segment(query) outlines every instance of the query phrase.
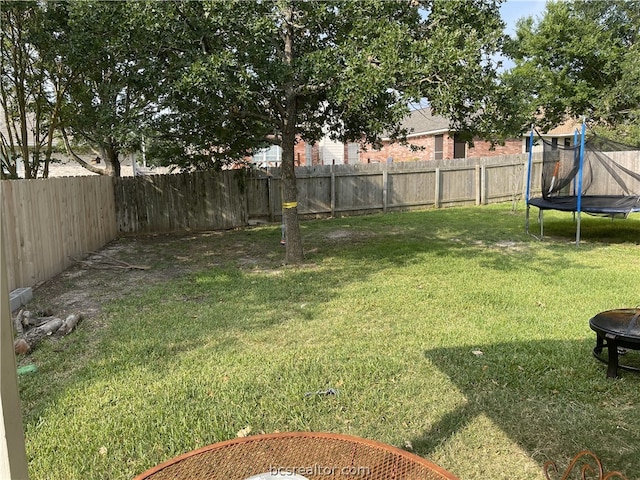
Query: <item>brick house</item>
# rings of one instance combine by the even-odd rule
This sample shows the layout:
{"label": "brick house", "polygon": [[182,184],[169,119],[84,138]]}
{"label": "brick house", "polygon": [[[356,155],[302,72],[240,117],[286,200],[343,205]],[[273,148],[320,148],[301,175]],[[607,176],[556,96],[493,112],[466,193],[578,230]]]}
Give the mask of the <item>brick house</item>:
{"label": "brick house", "polygon": [[[294,153],[297,165],[308,166],[321,164],[370,163],[445,159],[496,156],[522,153],[526,151],[526,142],[524,138],[507,140],[504,145],[496,145],[492,150],[489,142],[478,139],[474,140],[473,148],[459,139],[456,133],[450,130],[449,120],[444,117],[432,114],[429,108],[412,110],[402,125],[410,132],[407,137],[409,145],[403,145],[386,138],[382,138],[382,148],[376,149],[369,145],[362,146],[356,143],[345,144],[332,141],[326,137],[312,146],[300,140],[296,145]],[[281,159],[281,150],[276,145],[253,156],[253,163],[272,166],[278,165]],[[415,151],[411,146],[419,147]]]}
{"label": "brick house", "polygon": [[[458,135],[449,129],[449,120],[441,116],[433,115],[429,108],[412,110],[402,125],[410,131],[407,137],[409,144],[422,148],[414,151],[408,146],[404,146],[398,143],[393,143],[388,139],[383,139],[383,146],[381,150],[374,150],[369,148],[361,153],[360,161],[364,162],[405,161],[487,157],[525,153],[529,152],[529,132],[520,137],[506,140],[504,145],[495,145],[492,150],[490,142],[475,137],[473,148],[458,138]],[[572,146],[574,139],[574,132],[582,127],[579,120],[567,118],[563,123],[548,131],[541,133],[542,137],[553,145]],[[534,151],[542,151],[542,142],[534,142]]]}
{"label": "brick house", "polygon": [[[483,157],[523,153],[525,148],[523,139],[511,139],[506,141],[504,145],[495,145],[492,150],[490,142],[479,139],[474,139],[474,146],[470,147],[467,143],[458,138],[457,133],[450,130],[448,118],[433,114],[429,108],[412,110],[401,126],[409,130],[407,137],[409,145],[405,146],[398,143],[393,143],[388,139],[383,139],[383,147],[379,150],[367,149],[367,152],[363,154],[365,162],[400,161],[431,160],[460,158]],[[411,150],[410,145],[421,148],[417,150]]]}

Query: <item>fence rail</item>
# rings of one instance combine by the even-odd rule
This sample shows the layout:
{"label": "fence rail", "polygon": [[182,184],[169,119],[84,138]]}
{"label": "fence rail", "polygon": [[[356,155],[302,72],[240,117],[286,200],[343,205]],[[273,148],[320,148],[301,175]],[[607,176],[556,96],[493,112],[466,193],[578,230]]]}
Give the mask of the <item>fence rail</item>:
{"label": "fence rail", "polygon": [[[2,239],[7,259],[9,288],[33,286],[54,276],[70,266],[73,260],[101,247],[121,234],[227,229],[246,226],[253,220],[277,220],[281,217],[280,170],[275,168],[264,171],[230,171],[117,178],[88,176],[33,180],[2,181]],[[443,206],[482,204],[511,200],[524,194],[527,156],[523,154],[488,158],[388,164],[366,164],[302,167],[296,169],[298,192],[298,212],[304,216],[337,216]],[[539,178],[541,157],[535,156],[533,178]]]}

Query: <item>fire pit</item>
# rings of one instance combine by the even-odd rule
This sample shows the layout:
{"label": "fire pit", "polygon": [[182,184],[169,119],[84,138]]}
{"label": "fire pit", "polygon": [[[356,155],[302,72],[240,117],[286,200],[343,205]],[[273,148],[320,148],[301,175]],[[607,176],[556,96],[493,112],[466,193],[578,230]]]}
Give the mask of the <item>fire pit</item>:
{"label": "fire pit", "polygon": [[[640,371],[640,369],[632,366],[619,364],[619,349],[627,349],[640,350],[640,325],[638,322],[640,315],[640,308],[633,309],[620,309],[601,312],[589,320],[591,329],[595,331],[597,336],[596,345],[593,351],[594,356],[599,360],[608,364],[607,373],[607,377],[612,378],[616,378],[618,368],[635,371]],[[602,352],[606,347],[608,354],[606,359],[602,356]]]}

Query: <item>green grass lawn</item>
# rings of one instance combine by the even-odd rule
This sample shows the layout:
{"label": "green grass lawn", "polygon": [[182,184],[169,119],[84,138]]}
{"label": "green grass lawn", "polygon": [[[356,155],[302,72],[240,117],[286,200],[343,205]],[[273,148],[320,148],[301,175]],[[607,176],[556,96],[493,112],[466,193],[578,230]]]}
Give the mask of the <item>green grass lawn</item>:
{"label": "green grass lawn", "polygon": [[[90,333],[86,324],[54,347],[44,345],[31,355],[39,373],[19,377],[31,480],[126,479],[178,454],[235,436],[244,428],[252,433],[301,430],[337,432],[365,437],[413,450],[465,480],[484,479],[541,479],[543,462],[555,459],[562,469],[583,448],[596,452],[608,470],[620,470],[630,478],[640,478],[640,375],[623,371],[617,380],[605,379],[606,366],[591,356],[596,337],[587,324],[590,317],[603,310],[640,305],[640,221],[633,216],[625,222],[582,216],[582,246],[575,247],[572,215],[550,212],[545,215],[545,238],[540,241],[524,233],[524,213],[505,204],[303,222],[302,228],[308,263],[298,267],[281,266],[280,226],[267,226],[206,237],[208,252],[197,271],[160,282],[142,282],[105,306],[100,319],[103,329]],[[165,249],[154,268],[161,271],[189,254],[189,242],[174,240],[174,250]],[[631,352],[621,360],[638,363],[637,353]],[[135,245],[135,238],[119,239],[123,247]],[[339,395],[308,394],[333,388]]]}

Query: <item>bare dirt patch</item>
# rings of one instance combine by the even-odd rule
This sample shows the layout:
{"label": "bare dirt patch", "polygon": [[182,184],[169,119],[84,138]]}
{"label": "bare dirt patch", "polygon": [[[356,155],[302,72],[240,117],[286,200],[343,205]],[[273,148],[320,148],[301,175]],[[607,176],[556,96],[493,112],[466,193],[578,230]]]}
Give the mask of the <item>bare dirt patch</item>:
{"label": "bare dirt patch", "polygon": [[[162,234],[125,236],[111,242],[98,251],[77,259],[71,267],[53,278],[35,287],[33,299],[26,308],[37,314],[52,315],[63,318],[71,314],[80,314],[82,318],[80,327],[87,336],[86,341],[93,342],[98,340],[100,331],[107,325],[108,319],[103,313],[105,305],[162,283],[180,278],[215,267],[240,269],[246,272],[279,275],[284,267],[284,248],[280,243],[280,229],[267,230],[257,227],[242,230],[206,232],[179,234]],[[313,268],[312,256],[329,245],[365,240],[373,233],[347,229],[340,229],[326,233],[317,238],[305,239],[307,254],[311,255],[310,262],[304,267]],[[30,360],[28,355],[20,359],[21,364]]]}
{"label": "bare dirt patch", "polygon": [[184,234],[151,235],[122,237],[108,244],[99,251],[79,259],[64,272],[34,288],[34,298],[26,308],[35,312],[45,312],[61,317],[74,313],[82,314],[84,329],[99,328],[105,325],[101,314],[106,303],[134,294],[144,288],[216,266],[231,265],[245,269],[281,267],[282,248],[274,242],[273,250],[264,251],[264,242],[252,242],[250,236],[233,231]]}

